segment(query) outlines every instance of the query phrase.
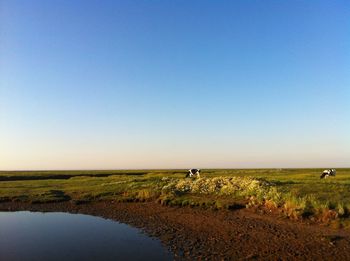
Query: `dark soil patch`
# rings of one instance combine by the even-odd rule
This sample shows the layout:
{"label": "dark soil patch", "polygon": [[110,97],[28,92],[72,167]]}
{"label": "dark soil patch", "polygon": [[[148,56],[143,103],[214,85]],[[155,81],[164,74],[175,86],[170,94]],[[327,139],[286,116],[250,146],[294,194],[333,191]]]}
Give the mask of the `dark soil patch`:
{"label": "dark soil patch", "polygon": [[34,175],[22,175],[4,176],[0,176],[0,181],[14,181],[35,180],[42,180],[61,179],[65,180],[76,177],[101,177],[118,176],[124,175],[129,176],[134,175],[141,176],[147,174],[147,172],[129,172],[125,173],[106,173],[100,174],[102,173],[92,174],[87,173],[79,174],[71,174],[67,175],[63,174],[59,174],[39,175],[40,176]]}

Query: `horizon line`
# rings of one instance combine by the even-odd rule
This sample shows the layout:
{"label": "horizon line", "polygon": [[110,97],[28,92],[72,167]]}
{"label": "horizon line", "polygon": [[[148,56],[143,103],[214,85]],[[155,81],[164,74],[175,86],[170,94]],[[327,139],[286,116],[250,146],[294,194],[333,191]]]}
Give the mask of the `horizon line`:
{"label": "horizon line", "polygon": [[[175,170],[186,170],[189,168],[120,168],[116,168],[114,169],[12,169],[4,170],[0,169],[0,172],[15,172],[19,171],[30,172],[42,171],[46,172],[53,171],[133,171],[131,170],[141,171],[145,170],[150,171],[154,171]],[[328,166],[326,167],[272,167],[252,168],[248,167],[232,168],[199,168],[202,170],[258,170],[279,169],[281,170],[286,169],[324,169],[331,168]],[[350,167],[350,166],[345,166],[347,167],[341,166],[343,167],[336,167],[334,168],[341,169],[349,169]]]}

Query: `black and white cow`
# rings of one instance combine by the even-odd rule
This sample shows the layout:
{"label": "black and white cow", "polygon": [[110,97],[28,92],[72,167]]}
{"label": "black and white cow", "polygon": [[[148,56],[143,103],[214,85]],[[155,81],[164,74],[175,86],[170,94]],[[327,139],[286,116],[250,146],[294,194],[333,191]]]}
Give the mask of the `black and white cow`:
{"label": "black and white cow", "polygon": [[191,177],[196,176],[198,179],[200,176],[200,171],[202,170],[198,169],[189,169],[187,175],[186,173],[186,177]]}
{"label": "black and white cow", "polygon": [[324,170],[320,177],[321,179],[330,177],[331,176],[335,176],[336,174],[336,170],[334,169],[326,169],[328,170]]}

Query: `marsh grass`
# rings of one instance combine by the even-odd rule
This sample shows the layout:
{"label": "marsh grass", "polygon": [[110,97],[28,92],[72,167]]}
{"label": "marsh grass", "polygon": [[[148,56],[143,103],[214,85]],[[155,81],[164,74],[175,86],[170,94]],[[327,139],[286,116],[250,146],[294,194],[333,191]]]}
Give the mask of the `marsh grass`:
{"label": "marsh grass", "polygon": [[349,226],[350,200],[350,169],[337,169],[337,176],[325,180],[318,177],[323,169],[224,169],[212,170],[203,170],[202,178],[198,179],[185,178],[186,170],[149,170],[107,171],[80,171],[0,172],[0,201],[23,201],[36,203],[45,202],[71,201],[78,204],[99,200],[110,200],[131,202],[136,201],[156,201],[164,205],[187,207],[199,207],[217,209],[231,209],[240,208],[243,204],[249,208],[261,207],[277,210],[283,215],[292,219],[303,219],[308,218],[334,224],[334,220],[339,220],[341,226]]}

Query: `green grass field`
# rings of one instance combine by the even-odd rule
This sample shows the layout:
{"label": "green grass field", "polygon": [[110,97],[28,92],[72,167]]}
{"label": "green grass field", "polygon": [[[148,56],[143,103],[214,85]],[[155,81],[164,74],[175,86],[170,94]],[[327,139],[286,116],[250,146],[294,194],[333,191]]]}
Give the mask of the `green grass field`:
{"label": "green grass field", "polygon": [[246,202],[247,206],[262,205],[282,209],[284,214],[291,217],[323,215],[325,211],[333,211],[335,216],[345,218],[349,217],[350,203],[350,169],[337,169],[337,176],[326,179],[318,178],[323,169],[209,169],[203,170],[200,179],[185,178],[186,170],[142,170],[90,171],[24,171],[12,172],[4,171],[0,172],[0,201],[50,202],[69,201],[79,203],[100,200],[131,201],[138,201],[153,200],[167,205],[196,206],[219,208],[229,208],[237,202]]}

